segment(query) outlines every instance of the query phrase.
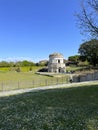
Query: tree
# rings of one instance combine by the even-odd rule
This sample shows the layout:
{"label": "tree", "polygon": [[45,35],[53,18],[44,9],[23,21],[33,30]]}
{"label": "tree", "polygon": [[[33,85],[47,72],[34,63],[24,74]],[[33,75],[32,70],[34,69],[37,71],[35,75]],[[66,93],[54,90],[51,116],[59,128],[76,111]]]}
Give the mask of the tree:
{"label": "tree", "polygon": [[80,53],[81,59],[82,57],[84,61],[84,58],[86,60],[91,64],[94,66],[96,66],[97,63],[98,65],[98,40],[94,39],[91,40],[86,42],[84,42],[84,43],[80,45],[80,47],[78,51]]}
{"label": "tree", "polygon": [[79,62],[80,56],[78,55],[73,55],[75,56],[70,56],[68,57],[68,61],[66,63],[67,66],[72,65],[76,65],[77,66]]}
{"label": "tree", "polygon": [[21,72],[21,70],[19,66],[17,69],[16,67],[16,72]]}
{"label": "tree", "polygon": [[78,19],[79,21],[78,26],[79,24],[80,29],[82,29],[83,33],[87,32],[89,34],[93,37],[98,37],[98,0],[83,0],[82,6],[82,10],[80,14],[77,14]]}
{"label": "tree", "polygon": [[10,67],[10,66],[9,62],[5,61],[1,61],[0,63],[0,67]]}
{"label": "tree", "polygon": [[79,55],[76,55],[68,57],[68,60],[71,61],[78,62],[80,57]]}
{"label": "tree", "polygon": [[21,61],[22,66],[34,66],[35,64],[34,63],[30,61],[24,60],[25,61]]}
{"label": "tree", "polygon": [[42,60],[40,61],[35,65],[40,66],[47,66],[48,65],[48,61],[46,60]]}

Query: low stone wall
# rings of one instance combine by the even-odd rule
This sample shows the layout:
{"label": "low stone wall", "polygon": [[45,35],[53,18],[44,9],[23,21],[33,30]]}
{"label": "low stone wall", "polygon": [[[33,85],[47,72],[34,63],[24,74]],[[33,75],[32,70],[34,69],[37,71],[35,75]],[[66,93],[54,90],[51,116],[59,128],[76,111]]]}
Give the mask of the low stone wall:
{"label": "low stone wall", "polygon": [[73,82],[80,82],[87,81],[98,80],[98,72],[93,72],[95,73],[89,73],[81,75],[82,74],[78,75],[74,75],[73,78]]}

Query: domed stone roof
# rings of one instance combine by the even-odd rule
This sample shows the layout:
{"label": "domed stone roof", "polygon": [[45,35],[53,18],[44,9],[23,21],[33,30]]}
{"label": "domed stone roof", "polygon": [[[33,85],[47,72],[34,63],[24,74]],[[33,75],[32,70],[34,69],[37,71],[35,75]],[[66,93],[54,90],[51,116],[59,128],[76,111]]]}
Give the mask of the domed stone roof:
{"label": "domed stone roof", "polygon": [[58,58],[63,58],[63,55],[60,53],[55,52],[55,53],[49,55],[49,57]]}

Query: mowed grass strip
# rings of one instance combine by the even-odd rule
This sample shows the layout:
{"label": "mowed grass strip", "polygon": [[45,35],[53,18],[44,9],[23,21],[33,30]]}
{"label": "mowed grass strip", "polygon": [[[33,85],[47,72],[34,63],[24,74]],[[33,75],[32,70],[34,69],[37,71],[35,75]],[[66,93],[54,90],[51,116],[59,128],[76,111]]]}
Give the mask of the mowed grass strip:
{"label": "mowed grass strip", "polygon": [[1,67],[0,70],[0,81],[5,81],[10,80],[14,81],[18,80],[22,80],[35,79],[41,76],[36,75],[35,72],[39,70],[41,67],[35,67],[37,66],[33,67],[32,66],[32,70],[30,73],[29,68],[31,67],[20,67],[21,72],[11,71],[9,70],[12,68],[8,67]]}
{"label": "mowed grass strip", "polygon": [[0,100],[0,129],[3,130],[97,130],[98,128],[98,85],[94,85],[88,86],[86,85],[81,87],[67,88],[61,88],[36,92],[32,92],[14,96],[6,97],[2,97]]}

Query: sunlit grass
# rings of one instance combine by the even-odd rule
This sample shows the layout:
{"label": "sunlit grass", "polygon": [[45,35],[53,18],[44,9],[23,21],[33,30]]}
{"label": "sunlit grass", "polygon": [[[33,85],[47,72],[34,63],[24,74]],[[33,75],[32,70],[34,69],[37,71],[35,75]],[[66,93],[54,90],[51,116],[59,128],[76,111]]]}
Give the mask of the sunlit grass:
{"label": "sunlit grass", "polygon": [[68,76],[64,75],[60,77],[54,77],[42,75],[41,75],[34,73],[42,67],[38,67],[34,66],[36,67],[32,67],[32,71],[29,71],[29,67],[23,67],[19,68],[21,69],[21,72],[11,71],[9,71],[9,69],[5,67],[6,68],[0,68],[0,91],[5,91],[18,89],[29,88],[37,87],[41,86],[45,86],[57,84],[67,83],[68,81]]}
{"label": "sunlit grass", "polygon": [[98,85],[94,85],[90,86],[86,86],[73,88],[65,88],[57,89],[47,90],[36,92],[27,93],[15,96],[5,97],[0,99],[0,129],[3,130],[97,130],[98,128]]}
{"label": "sunlit grass", "polygon": [[83,67],[71,66],[67,66],[66,69],[68,71],[76,71],[82,69]]}
{"label": "sunlit grass", "polygon": [[0,81],[7,81],[8,80],[15,81],[19,80],[17,81],[22,80],[29,80],[43,77],[39,75],[37,75],[34,73],[38,70],[40,70],[38,69],[42,67],[38,67],[34,66],[33,68],[32,66],[32,71],[31,72],[29,71],[30,67],[20,67],[21,72],[11,71],[10,72],[10,67],[4,67],[0,68]]}

